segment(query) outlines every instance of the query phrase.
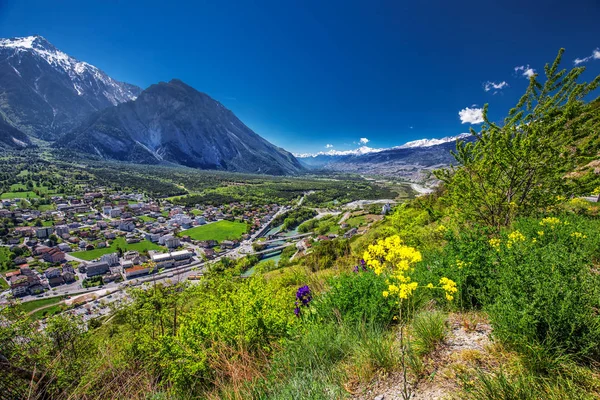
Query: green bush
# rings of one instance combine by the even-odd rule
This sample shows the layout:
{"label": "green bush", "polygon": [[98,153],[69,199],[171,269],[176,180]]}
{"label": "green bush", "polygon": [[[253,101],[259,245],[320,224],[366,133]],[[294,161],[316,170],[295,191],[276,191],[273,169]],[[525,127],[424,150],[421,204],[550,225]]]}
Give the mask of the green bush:
{"label": "green bush", "polygon": [[495,299],[488,308],[495,335],[523,351],[528,351],[540,346],[552,354],[569,354],[581,360],[591,358],[600,361],[600,317],[597,312],[600,307],[600,276],[592,270],[600,250],[600,225],[598,221],[577,217],[541,220],[529,219],[519,221],[511,232],[503,234],[496,245],[495,276],[496,293]]}
{"label": "green bush", "polygon": [[370,271],[347,273],[331,278],[329,282],[330,290],[314,302],[319,316],[328,319],[335,319],[339,318],[348,323],[360,323],[365,322],[371,324],[387,325],[391,323],[394,315],[398,313],[397,303],[392,297],[384,298],[382,294],[387,288],[386,279],[383,275],[379,276]]}

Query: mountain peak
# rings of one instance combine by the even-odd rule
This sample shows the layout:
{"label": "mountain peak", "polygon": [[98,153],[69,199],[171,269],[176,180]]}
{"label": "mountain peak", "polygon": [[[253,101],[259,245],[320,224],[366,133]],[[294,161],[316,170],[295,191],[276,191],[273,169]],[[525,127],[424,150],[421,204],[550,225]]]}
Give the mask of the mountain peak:
{"label": "mountain peak", "polygon": [[[76,59],[58,49],[44,37],[39,35],[0,39],[0,93],[5,92],[8,100],[0,106],[0,114],[11,115],[10,123],[24,132],[37,136],[51,139],[71,128],[91,112],[135,99],[141,91],[139,87],[117,81],[93,65]],[[10,82],[10,90],[3,90],[2,82]]]}

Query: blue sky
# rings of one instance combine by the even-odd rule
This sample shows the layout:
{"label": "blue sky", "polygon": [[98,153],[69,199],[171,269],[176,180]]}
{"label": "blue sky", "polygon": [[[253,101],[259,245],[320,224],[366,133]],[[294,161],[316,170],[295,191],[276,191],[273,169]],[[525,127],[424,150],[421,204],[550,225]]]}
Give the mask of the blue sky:
{"label": "blue sky", "polygon": [[[0,38],[39,34],[70,55],[98,66],[114,78],[146,87],[156,82],[178,78],[220,101],[256,132],[276,144],[294,152],[313,152],[325,150],[328,143],[338,150],[357,148],[360,138],[366,138],[370,147],[387,147],[422,138],[437,138],[467,132],[470,123],[461,123],[460,110],[489,103],[491,118],[500,120],[526,87],[525,68],[515,72],[515,67],[522,66],[541,71],[545,62],[551,62],[561,46],[567,49],[563,66],[572,66],[575,59],[588,57],[586,76],[588,80],[600,73],[600,61],[591,55],[600,45],[600,3],[596,0],[547,1],[433,0],[407,1],[245,1],[153,1],[149,0],[55,1],[0,0]],[[507,88],[484,90],[487,81],[499,84],[506,81]],[[476,113],[466,112],[469,121],[476,120]]]}

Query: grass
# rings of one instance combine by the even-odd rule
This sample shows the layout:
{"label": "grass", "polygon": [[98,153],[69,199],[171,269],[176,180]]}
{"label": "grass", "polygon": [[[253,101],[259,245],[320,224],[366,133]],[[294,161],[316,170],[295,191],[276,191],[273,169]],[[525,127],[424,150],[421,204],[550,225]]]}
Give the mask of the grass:
{"label": "grass", "polygon": [[45,227],[53,226],[54,225],[54,221],[50,220],[44,220],[43,222],[42,220],[42,225]]}
{"label": "grass", "polygon": [[425,355],[431,353],[435,348],[437,344],[442,342],[446,336],[446,316],[444,313],[437,311],[423,311],[416,315],[412,323],[412,334],[415,351],[420,355]]}
{"label": "grass", "polygon": [[11,253],[8,247],[2,246],[0,246],[0,270],[5,270],[11,267],[13,263],[12,262],[10,257]]}
{"label": "grass", "polygon": [[61,295],[56,297],[43,298],[36,300],[34,300],[22,303],[18,306],[20,310],[28,313],[38,308],[58,303],[64,299]]}
{"label": "grass", "polygon": [[136,217],[144,222],[154,222],[157,220],[154,218],[149,216],[144,215]]}
{"label": "grass", "polygon": [[138,243],[134,243],[128,244],[124,238],[120,237],[115,239],[109,247],[103,248],[99,248],[87,251],[83,251],[70,253],[73,257],[79,258],[88,261],[90,261],[98,258],[105,254],[115,253],[119,247],[124,251],[134,250],[140,252],[144,252],[150,250],[165,250],[165,248],[147,240],[142,241]]}
{"label": "grass", "polygon": [[191,239],[198,240],[215,240],[219,242],[228,239],[239,239],[247,230],[247,225],[244,223],[233,221],[222,220],[217,222],[192,228],[184,231],[180,232],[180,236],[188,235]]}
{"label": "grass", "polygon": [[62,305],[57,304],[57,305],[52,306],[35,312],[30,315],[30,319],[36,320],[48,317],[57,314],[62,311],[63,308]]}
{"label": "grass", "polygon": [[10,288],[8,284],[4,278],[0,277],[0,291],[2,291]]}
{"label": "grass", "polygon": [[1,194],[0,197],[1,199],[5,199],[26,198],[40,198],[37,194],[32,191],[27,191],[23,192],[6,192]]}
{"label": "grass", "polygon": [[354,227],[358,227],[367,223],[366,215],[361,215],[353,217],[352,217],[345,221],[349,226]]}
{"label": "grass", "polygon": [[46,211],[50,211],[55,209],[55,206],[53,204],[50,204],[46,205],[40,205],[38,206],[38,210],[42,212]]}

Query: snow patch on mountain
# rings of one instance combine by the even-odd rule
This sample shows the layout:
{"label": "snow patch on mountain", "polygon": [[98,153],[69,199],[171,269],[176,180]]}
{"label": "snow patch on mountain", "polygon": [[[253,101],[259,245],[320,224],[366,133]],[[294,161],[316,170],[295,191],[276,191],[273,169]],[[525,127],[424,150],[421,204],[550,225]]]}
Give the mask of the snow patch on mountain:
{"label": "snow patch on mountain", "polygon": [[110,90],[101,90],[101,93],[94,93],[104,95],[108,101],[114,105],[124,102],[136,99],[137,95],[136,89],[115,80],[96,67],[88,63],[79,61],[54,47],[51,43],[41,36],[30,36],[5,39],[0,39],[0,48],[11,49],[18,55],[21,53],[30,53],[46,61],[50,66],[67,74],[73,83],[73,87],[80,97],[88,93],[93,93],[99,88],[105,87]]}

